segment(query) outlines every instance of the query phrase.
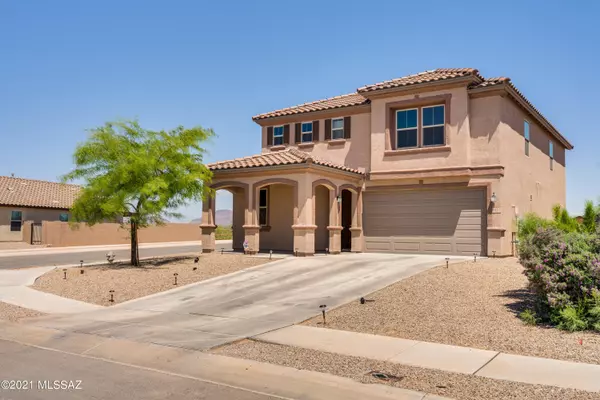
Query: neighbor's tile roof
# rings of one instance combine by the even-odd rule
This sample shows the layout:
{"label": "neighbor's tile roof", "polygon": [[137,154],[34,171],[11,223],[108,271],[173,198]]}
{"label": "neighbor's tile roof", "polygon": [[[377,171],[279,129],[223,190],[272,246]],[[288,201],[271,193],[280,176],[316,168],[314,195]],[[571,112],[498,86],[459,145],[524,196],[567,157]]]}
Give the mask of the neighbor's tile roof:
{"label": "neighbor's tile roof", "polygon": [[321,111],[365,104],[369,104],[370,101],[358,93],[353,93],[302,104],[297,106],[285,108],[262,114],[257,115],[253,117],[253,120],[257,120],[274,117],[298,114],[315,111]]}
{"label": "neighbor's tile roof", "polygon": [[263,167],[286,165],[305,164],[311,162],[315,164],[353,173],[364,174],[357,169],[353,169],[344,165],[337,164],[321,159],[315,157],[308,153],[293,148],[289,149],[241,158],[231,160],[221,161],[206,165],[212,171],[224,170]]}
{"label": "neighbor's tile roof", "polygon": [[68,209],[72,206],[81,188],[76,185],[12,177],[4,176],[0,176],[0,205],[4,205],[26,207],[47,208]]}
{"label": "neighbor's tile roof", "polygon": [[442,68],[423,72],[420,73],[399,78],[385,81],[370,85],[367,85],[357,89],[357,93],[364,93],[378,90],[394,88],[432,82],[441,81],[470,76],[472,76],[483,79],[478,73],[478,70],[470,68]]}

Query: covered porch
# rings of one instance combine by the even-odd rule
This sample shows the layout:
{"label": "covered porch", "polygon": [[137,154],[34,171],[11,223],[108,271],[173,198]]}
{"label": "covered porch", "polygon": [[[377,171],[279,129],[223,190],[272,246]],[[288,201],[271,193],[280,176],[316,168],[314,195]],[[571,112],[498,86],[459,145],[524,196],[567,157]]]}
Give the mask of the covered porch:
{"label": "covered porch", "polygon": [[310,154],[294,149],[208,164],[213,173],[212,187],[215,191],[212,197],[203,202],[201,230],[202,234],[203,252],[212,252],[215,248],[215,215],[217,190],[227,190],[233,194],[233,249],[253,254],[272,251],[291,252],[298,256],[309,256],[319,252],[338,254],[342,251],[363,252],[362,207],[362,196],[365,174],[361,171],[314,158]]}

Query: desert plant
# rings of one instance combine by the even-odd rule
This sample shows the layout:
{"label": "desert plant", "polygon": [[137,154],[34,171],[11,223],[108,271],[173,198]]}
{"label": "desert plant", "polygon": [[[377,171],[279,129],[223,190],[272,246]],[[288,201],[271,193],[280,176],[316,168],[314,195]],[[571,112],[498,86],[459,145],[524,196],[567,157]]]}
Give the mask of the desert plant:
{"label": "desert plant", "polygon": [[531,235],[535,233],[538,229],[543,228],[548,228],[554,226],[554,224],[552,220],[545,219],[541,217],[534,213],[528,213],[519,221],[518,228],[518,236],[520,240],[522,240]]}
{"label": "desert plant", "polygon": [[571,332],[579,331],[584,330],[588,327],[588,324],[579,310],[572,306],[568,306],[559,311],[558,315],[556,320],[558,324],[558,328],[564,330]]}
{"label": "desert plant", "polygon": [[585,205],[582,226],[584,231],[590,233],[595,233],[597,228],[596,223],[596,219],[598,215],[598,209],[594,205],[592,201],[588,200],[585,203]]}
{"label": "desert plant", "polygon": [[522,320],[525,325],[534,326],[537,324],[537,318],[535,312],[529,309],[525,310],[519,314],[519,318]]}

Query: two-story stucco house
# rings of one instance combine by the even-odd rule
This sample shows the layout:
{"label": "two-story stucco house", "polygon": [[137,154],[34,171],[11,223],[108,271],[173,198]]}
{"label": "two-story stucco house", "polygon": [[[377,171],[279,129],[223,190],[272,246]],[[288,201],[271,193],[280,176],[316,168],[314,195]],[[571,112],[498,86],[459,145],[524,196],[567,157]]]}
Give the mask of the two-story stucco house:
{"label": "two-story stucco house", "polygon": [[[234,248],[250,251],[286,250],[310,256],[319,250],[337,254],[342,250],[503,256],[512,254],[518,216],[530,211],[549,218],[553,204],[565,205],[565,150],[574,148],[507,78],[485,79],[474,69],[438,69],[362,87],[353,93],[258,115],[252,119],[262,127],[262,154],[208,165],[214,174],[213,187],[233,192]],[[205,252],[214,250],[214,198],[204,202],[202,231]]]}

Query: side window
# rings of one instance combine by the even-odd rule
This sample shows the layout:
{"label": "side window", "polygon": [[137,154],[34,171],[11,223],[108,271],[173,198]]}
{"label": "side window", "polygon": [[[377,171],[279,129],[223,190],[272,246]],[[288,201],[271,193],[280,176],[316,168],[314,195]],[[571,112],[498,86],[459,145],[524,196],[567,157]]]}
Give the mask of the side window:
{"label": "side window", "polygon": [[342,139],[345,137],[344,132],[344,118],[338,118],[336,119],[332,119],[331,134],[331,138],[334,139]]}
{"label": "side window", "polygon": [[311,142],[313,141],[313,124],[312,122],[308,122],[306,123],[302,123],[301,126],[301,141],[302,143]]}
{"label": "side window", "polygon": [[15,232],[21,231],[22,227],[22,211],[11,211],[10,230],[11,231],[17,231]]}
{"label": "side window", "polygon": [[529,156],[530,141],[530,126],[529,122],[525,120],[524,123],[524,128],[525,148],[525,155],[528,156]]}
{"label": "side window", "polygon": [[275,126],[273,130],[273,145],[283,145],[284,141],[284,126]]}
{"label": "side window", "polygon": [[549,154],[550,170],[553,170],[553,166],[554,156],[553,147],[554,149],[553,142],[551,141],[549,141]]}
{"label": "side window", "polygon": [[437,106],[427,107],[422,108],[423,144],[423,146],[437,146],[444,145],[445,141],[445,108],[442,104]]}
{"label": "side window", "polygon": [[418,112],[417,109],[410,109],[408,110],[400,110],[396,112],[396,144],[397,148],[409,148],[418,146],[418,135],[417,116]]}
{"label": "side window", "polygon": [[268,187],[260,189],[259,194],[259,226],[268,226],[268,203],[269,191]]}

